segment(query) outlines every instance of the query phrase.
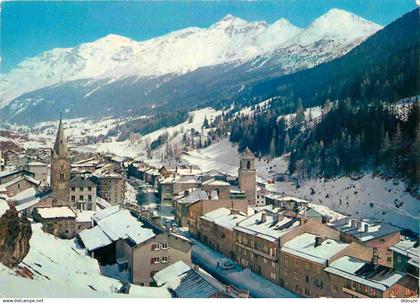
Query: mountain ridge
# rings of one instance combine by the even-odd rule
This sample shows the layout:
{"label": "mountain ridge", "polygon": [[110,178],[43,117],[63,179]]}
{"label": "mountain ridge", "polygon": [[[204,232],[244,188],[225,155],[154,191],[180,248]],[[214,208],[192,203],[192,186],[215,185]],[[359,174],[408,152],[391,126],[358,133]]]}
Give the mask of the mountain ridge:
{"label": "mountain ridge", "polygon": [[[120,79],[129,77],[160,76],[173,73],[178,74],[184,74],[202,67],[238,61],[243,62],[264,54],[269,54],[280,49],[283,45],[288,46],[293,45],[301,41],[286,43],[292,38],[305,33],[305,29],[298,28],[283,18],[269,25],[265,22],[255,21],[249,22],[232,15],[228,15],[221,20],[206,28],[191,27],[172,32],[162,36],[139,42],[126,37],[114,34],[110,34],[91,42],[81,44],[71,48],[57,48],[44,52],[38,56],[26,59],[8,73],[0,75],[0,88],[2,92],[0,107],[4,107],[12,100],[26,93],[49,86],[69,81],[93,78],[95,79],[112,78]],[[345,11],[334,9],[314,20],[308,28],[321,22],[326,15],[331,22],[343,16],[355,23],[350,28],[354,27],[358,31],[361,24],[367,24],[366,32],[362,36],[362,40],[382,27]],[[328,38],[346,40],[346,35],[332,35],[326,30]],[[318,38],[324,35],[320,32]],[[340,44],[348,44],[341,41]]]}

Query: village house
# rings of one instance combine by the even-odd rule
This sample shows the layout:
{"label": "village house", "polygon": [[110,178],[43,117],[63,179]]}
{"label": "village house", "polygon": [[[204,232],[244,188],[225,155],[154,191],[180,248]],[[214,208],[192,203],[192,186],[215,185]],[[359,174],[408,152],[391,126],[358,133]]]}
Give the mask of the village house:
{"label": "village house", "polygon": [[195,265],[193,269],[182,261],[178,261],[155,274],[154,279],[158,287],[167,286],[173,297],[178,298],[243,298],[248,297],[248,293],[239,291],[235,288],[231,286],[225,286],[208,274],[202,271]]}
{"label": "village house", "polygon": [[307,231],[305,233],[295,236],[281,246],[280,250],[279,285],[296,293],[304,297],[336,297],[339,287],[329,276],[324,270],[335,260],[346,255],[354,255],[363,260],[371,260],[372,256],[372,250],[355,243],[346,243],[338,240],[339,235],[335,234],[333,230],[329,232],[335,239],[331,238],[326,235],[321,236]]}
{"label": "village house", "polygon": [[70,181],[70,199],[73,206],[77,209],[82,211],[85,210],[96,210],[96,196],[97,188],[96,184],[89,179],[89,177],[82,175],[75,175]]}
{"label": "village house", "polygon": [[87,228],[91,227],[91,221],[86,222],[86,221],[79,222],[77,219],[77,215],[70,207],[66,206],[59,206],[57,207],[49,207],[35,208],[32,214],[34,221],[42,223],[44,231],[48,233],[52,234],[60,238],[66,239],[70,239],[75,237],[79,232]]}
{"label": "village house", "polygon": [[178,176],[173,177],[169,177],[160,181],[158,186],[158,190],[161,202],[168,201],[174,201],[176,196],[177,195],[186,191],[187,190],[199,187],[202,183],[202,180],[200,176]]}
{"label": "village house", "polygon": [[32,161],[28,163],[27,163],[25,167],[26,169],[27,170],[34,173],[34,178],[45,184],[45,185],[49,183],[48,177],[49,173],[49,169],[48,164],[36,161]]}
{"label": "village house", "polygon": [[242,213],[236,210],[224,208],[219,208],[209,212],[200,217],[200,225],[199,240],[204,243],[232,259],[235,259],[236,243],[234,228],[241,221],[247,218],[247,214]]}
{"label": "village house", "polygon": [[375,222],[371,220],[359,220],[351,218],[344,218],[333,223],[330,226],[340,231],[340,239],[345,242],[355,242],[370,248],[377,252],[379,259],[379,264],[392,268],[393,266],[393,254],[390,247],[400,241],[400,228],[387,223],[379,222]]}
{"label": "village house", "polygon": [[13,170],[5,170],[0,173],[0,185],[8,182],[11,181],[17,177],[26,175],[31,177],[34,178],[35,174],[29,171],[22,169],[15,169]]}
{"label": "village house", "polygon": [[153,276],[159,271],[177,261],[181,260],[187,264],[191,264],[191,241],[169,230],[164,229],[140,217],[137,219],[132,216],[128,210],[120,209],[118,205],[113,207],[97,212],[93,217],[95,226],[91,229],[82,231],[79,235],[79,237],[89,253],[103,264],[111,264],[116,263],[119,270],[127,272],[131,283],[147,286],[154,284]]}
{"label": "village house", "polygon": [[330,263],[330,265],[324,270],[330,275],[330,279],[334,284],[332,288],[333,292],[332,297],[351,298],[391,298],[418,297],[418,280],[400,271],[380,265],[374,259],[370,262],[365,261],[360,259],[348,256],[344,256]]}
{"label": "village house", "polygon": [[5,193],[8,197],[12,197],[30,188],[39,189],[41,186],[41,181],[39,181],[28,175],[24,174],[25,175],[15,175],[16,177],[7,182],[0,184],[0,193]]}
{"label": "village house", "polygon": [[[393,268],[406,273],[414,278],[418,281],[419,277],[419,258],[420,254],[419,239],[411,239],[407,237],[402,236],[399,242],[390,247],[390,249],[393,253]],[[417,282],[417,293],[419,293],[418,284]]]}
{"label": "village house", "polygon": [[186,206],[188,210],[188,218],[187,222],[188,224],[189,230],[195,237],[199,238],[201,230],[200,221],[200,217],[205,214],[211,211],[215,210],[219,208],[223,208],[232,209],[244,213],[248,213],[248,201],[244,199],[239,200],[227,199],[219,199],[216,189],[210,192],[206,192],[208,196],[208,199],[204,199],[196,200],[195,202],[189,203]]}
{"label": "village house", "polygon": [[111,164],[109,164],[95,171],[92,175],[91,180],[96,183],[97,187],[97,195],[107,201],[112,205],[120,204],[124,201],[125,195],[125,180],[123,176],[119,173],[115,172]]}

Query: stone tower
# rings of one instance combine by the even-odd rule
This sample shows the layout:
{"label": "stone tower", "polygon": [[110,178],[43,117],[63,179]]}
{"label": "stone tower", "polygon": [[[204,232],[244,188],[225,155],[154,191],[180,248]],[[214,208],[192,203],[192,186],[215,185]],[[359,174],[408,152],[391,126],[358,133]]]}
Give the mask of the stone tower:
{"label": "stone tower", "polygon": [[53,192],[54,197],[57,199],[57,204],[64,205],[70,205],[70,201],[69,197],[70,193],[70,160],[68,156],[67,144],[64,132],[61,114],[55,143],[51,151],[51,185]]}
{"label": "stone tower", "polygon": [[238,171],[239,181],[239,186],[241,191],[245,192],[246,197],[249,205],[255,205],[256,199],[256,178],[255,157],[253,153],[252,153],[247,147],[240,156],[240,166]]}

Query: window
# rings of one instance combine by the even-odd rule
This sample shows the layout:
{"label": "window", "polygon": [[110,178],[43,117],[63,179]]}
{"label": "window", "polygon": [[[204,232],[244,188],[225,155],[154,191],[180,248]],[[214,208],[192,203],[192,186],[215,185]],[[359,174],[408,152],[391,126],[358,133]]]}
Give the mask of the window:
{"label": "window", "polygon": [[283,258],[284,262],[288,262],[289,258],[286,254]]}
{"label": "window", "polygon": [[299,272],[296,270],[295,269],[294,275],[294,279],[297,280],[299,279]]}
{"label": "window", "polygon": [[371,288],[371,294],[374,298],[376,295],[376,289],[375,288]]}
{"label": "window", "polygon": [[273,260],[271,263],[272,267],[275,267],[275,262]]}
{"label": "window", "polygon": [[364,293],[368,293],[368,286],[364,286]]}
{"label": "window", "polygon": [[75,196],[73,194],[71,197],[71,201],[74,202],[75,202]]}
{"label": "window", "polygon": [[305,295],[310,296],[310,291],[307,289],[305,289]]}
{"label": "window", "polygon": [[373,252],[377,252],[377,247],[373,247],[372,250],[373,248]]}
{"label": "window", "polygon": [[80,195],[79,198],[80,201],[83,201],[84,200],[84,196],[82,195]]}
{"label": "window", "polygon": [[263,258],[265,265],[267,263],[267,259],[265,258]]}
{"label": "window", "polygon": [[271,272],[270,275],[271,279],[275,280],[276,278],[276,277],[275,273]]}
{"label": "window", "polygon": [[75,187],[71,187],[71,191],[75,192],[73,191],[75,191]]}
{"label": "window", "polygon": [[151,250],[158,250],[158,245],[156,243],[152,243],[151,246]]}
{"label": "window", "polygon": [[89,202],[92,201],[92,195],[88,195],[88,200]]}
{"label": "window", "polygon": [[355,289],[356,289],[356,282],[354,281],[352,281],[352,288]]}
{"label": "window", "polygon": [[92,191],[92,187],[88,187],[88,191]]}
{"label": "window", "polygon": [[323,286],[323,281],[318,279],[315,279],[315,283],[314,283],[316,287],[321,288],[322,290]]}
{"label": "window", "polygon": [[165,257],[161,257],[161,263],[167,263],[168,261],[168,257],[164,256]]}
{"label": "window", "polygon": [[380,241],[382,243],[386,242],[385,241],[385,239],[381,238]]}
{"label": "window", "polygon": [[306,283],[309,283],[310,281],[310,279],[308,275],[306,275],[305,278]]}
{"label": "window", "polygon": [[63,181],[64,179],[64,174],[61,173],[60,176],[60,181]]}
{"label": "window", "polygon": [[162,243],[159,245],[160,249],[168,249],[168,244],[166,243]]}
{"label": "window", "polygon": [[296,267],[297,266],[299,265],[299,261],[296,257],[294,261]]}
{"label": "window", "polygon": [[151,260],[151,264],[161,263],[160,262],[160,258],[158,257],[153,257]]}
{"label": "window", "polygon": [[389,262],[387,263],[392,262],[392,257],[387,257],[387,262]]}
{"label": "window", "polygon": [[338,293],[338,289],[337,285],[332,285],[332,291],[336,293],[337,291]]}

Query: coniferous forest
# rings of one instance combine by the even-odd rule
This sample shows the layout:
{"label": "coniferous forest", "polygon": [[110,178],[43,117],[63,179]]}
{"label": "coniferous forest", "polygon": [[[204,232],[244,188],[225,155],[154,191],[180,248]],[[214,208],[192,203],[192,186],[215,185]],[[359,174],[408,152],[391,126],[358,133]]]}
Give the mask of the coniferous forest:
{"label": "coniferous forest", "polygon": [[[389,25],[343,57],[317,67],[291,75],[261,83],[244,92],[242,96],[236,99],[240,103],[241,98],[260,95],[265,97],[253,98],[256,102],[269,98],[273,98],[269,105],[262,108],[255,106],[254,116],[238,115],[232,122],[230,140],[239,143],[240,151],[247,146],[259,156],[269,155],[273,157],[288,154],[289,158],[289,172],[301,178],[307,178],[316,176],[329,177],[372,169],[388,176],[396,176],[407,180],[411,186],[418,186],[419,182],[420,146],[419,99],[420,91],[418,75],[419,68],[420,30],[417,8]],[[322,105],[322,116],[317,122],[310,116],[305,118],[305,108]],[[293,119],[286,122],[282,115],[292,114]]]}

